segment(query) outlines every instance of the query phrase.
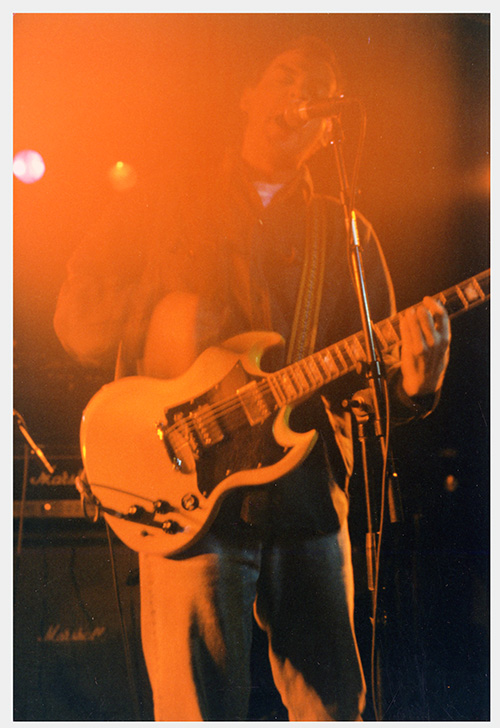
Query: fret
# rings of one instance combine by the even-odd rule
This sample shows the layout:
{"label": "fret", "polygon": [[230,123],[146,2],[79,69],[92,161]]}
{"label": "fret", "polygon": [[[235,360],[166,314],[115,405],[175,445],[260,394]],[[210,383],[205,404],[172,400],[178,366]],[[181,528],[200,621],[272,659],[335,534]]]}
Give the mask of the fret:
{"label": "fret", "polygon": [[391,317],[393,318],[387,320],[394,332],[395,338],[394,344],[399,343],[401,339],[401,335],[400,320],[399,316],[395,316],[397,317]]}
{"label": "fret", "polygon": [[468,309],[469,304],[460,287],[456,285],[455,290],[456,292],[463,305],[464,309]]}
{"label": "fret", "polygon": [[354,335],[350,337],[350,339],[353,345],[352,348],[354,352],[357,362],[362,361],[366,358],[365,355],[365,350],[362,341],[362,334],[357,334],[359,335]]}
{"label": "fret", "polygon": [[343,341],[344,347],[351,361],[354,366],[357,364],[358,360],[351,347],[349,343],[349,339],[346,339]]}
{"label": "fret", "polygon": [[283,407],[287,402],[284,392],[281,386],[280,377],[272,374],[267,377],[267,379],[271,392],[273,395],[276,403],[279,407]]}
{"label": "fret", "polygon": [[317,386],[321,386],[324,382],[324,375],[322,374],[316,361],[316,355],[312,355],[307,358],[308,365]]}
{"label": "fret", "polygon": [[484,301],[485,295],[478,282],[475,277],[470,282],[464,289],[464,293],[470,303],[478,301],[480,299]]}
{"label": "fret", "polygon": [[445,308],[446,310],[447,308],[447,298],[445,292],[441,292],[436,297],[443,305]]}
{"label": "fret", "polygon": [[334,378],[340,374],[340,370],[335,361],[329,348],[322,351],[322,361],[327,369],[328,379],[330,380]]}
{"label": "fret", "polygon": [[474,284],[480,292],[480,296],[482,301],[486,300],[489,296],[490,292],[490,277],[488,271],[487,275],[483,274],[481,277],[481,284],[479,281],[480,275],[473,279]]}
{"label": "fret", "polygon": [[456,290],[448,291],[448,298],[446,304],[446,310],[451,317],[460,313],[464,310],[463,300],[458,296]]}
{"label": "fret", "polygon": [[484,273],[470,279],[441,293],[436,296],[444,305],[450,317],[457,315],[483,302],[489,298],[489,283],[490,285],[489,271],[485,271]]}
{"label": "fret", "polygon": [[399,319],[394,319],[394,325],[392,320],[388,318],[376,325],[376,331],[379,336],[382,334],[383,345],[386,350],[400,341],[400,337],[398,332],[394,326],[399,324]]}
{"label": "fret", "polygon": [[348,366],[343,356],[338,344],[337,344],[332,347],[330,347],[330,351],[332,351],[332,357],[333,355],[333,351],[331,350],[336,350],[337,355],[340,362],[340,369],[344,369],[347,370]]}
{"label": "fret", "polygon": [[290,372],[294,377],[299,389],[299,393],[304,393],[309,390],[310,386],[304,374],[301,366],[301,362],[296,362],[289,366],[288,368]]}
{"label": "fret", "polygon": [[324,381],[329,381],[331,373],[329,368],[328,368],[324,359],[324,352],[321,351],[314,353],[313,357],[319,370],[322,375]]}
{"label": "fret", "polygon": [[380,343],[381,344],[382,350],[384,350],[388,348],[388,343],[384,335],[383,330],[384,321],[383,321],[378,324],[374,324],[373,328]]}
{"label": "fret", "polygon": [[285,397],[287,402],[291,402],[297,397],[298,393],[294,383],[288,374],[288,369],[281,372],[280,377],[280,382],[282,386]]}
{"label": "fret", "polygon": [[310,356],[298,362],[300,366],[308,385],[308,390],[314,390],[318,384],[318,380],[314,377],[314,373],[311,370],[309,366],[310,360]]}

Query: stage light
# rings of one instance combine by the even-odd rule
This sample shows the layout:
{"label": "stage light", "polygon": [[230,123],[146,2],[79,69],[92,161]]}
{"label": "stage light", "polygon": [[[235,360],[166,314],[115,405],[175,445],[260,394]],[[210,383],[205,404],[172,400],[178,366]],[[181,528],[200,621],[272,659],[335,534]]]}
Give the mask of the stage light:
{"label": "stage light", "polygon": [[13,173],[19,180],[27,184],[33,183],[41,179],[45,172],[45,164],[41,155],[37,152],[33,150],[23,150],[14,155],[13,166]]}
{"label": "stage light", "polygon": [[129,189],[135,185],[137,180],[137,175],[133,167],[129,164],[122,161],[117,161],[110,169],[108,174],[112,185],[116,190],[124,190]]}

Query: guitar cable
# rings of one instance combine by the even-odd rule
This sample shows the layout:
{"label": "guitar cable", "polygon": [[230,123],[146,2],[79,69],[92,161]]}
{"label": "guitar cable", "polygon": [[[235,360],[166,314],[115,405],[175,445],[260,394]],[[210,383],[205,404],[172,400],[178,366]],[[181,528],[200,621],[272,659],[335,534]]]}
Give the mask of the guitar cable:
{"label": "guitar cable", "polygon": [[94,495],[86,478],[85,470],[82,470],[76,478],[75,485],[80,494],[80,498],[84,516],[93,523],[97,523],[102,518],[105,526],[110,562],[111,575],[116,605],[118,614],[125,660],[125,665],[129,687],[129,693],[131,697],[132,707],[136,722],[142,720],[137,687],[131,655],[130,643],[126,627],[117,575],[112,533],[107,521],[103,516],[103,509],[99,501]]}
{"label": "guitar cable", "polygon": [[131,655],[130,644],[125,622],[121,597],[118,583],[112,536],[111,530],[105,518],[104,520],[110,559],[110,563],[114,592],[119,620],[125,659],[125,664],[129,686],[129,690],[131,697],[133,711],[136,721],[141,721],[141,713],[137,687]]}
{"label": "guitar cable", "polygon": [[[378,722],[382,720],[383,707],[380,683],[378,682],[380,674],[380,662],[377,662],[377,620],[382,540],[385,517],[386,486],[388,463],[390,428],[390,406],[387,383],[384,378],[383,390],[386,412],[386,429],[385,436],[381,440],[382,464],[379,521],[379,531],[374,535],[372,530],[369,498],[367,496],[367,517],[368,521],[367,544],[367,574],[369,591],[372,591],[372,610],[370,619],[372,628],[370,658],[370,671],[372,702],[375,719]],[[365,438],[361,442],[362,462],[366,489],[369,493],[369,472]],[[372,536],[375,536],[375,559],[373,562],[372,541]]]}

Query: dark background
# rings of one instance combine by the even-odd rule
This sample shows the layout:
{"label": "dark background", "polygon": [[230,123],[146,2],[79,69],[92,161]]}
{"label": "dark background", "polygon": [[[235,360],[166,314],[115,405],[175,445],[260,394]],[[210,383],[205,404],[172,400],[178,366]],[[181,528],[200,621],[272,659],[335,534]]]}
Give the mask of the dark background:
{"label": "dark background", "polygon": [[[68,256],[110,199],[119,194],[108,172],[119,159],[134,168],[138,187],[154,186],[178,176],[181,180],[218,157],[241,123],[237,101],[253,67],[264,63],[296,36],[313,33],[327,40],[336,51],[347,94],[364,100],[368,123],[359,181],[358,207],[371,219],[382,241],[394,282],[400,309],[483,270],[489,266],[489,15],[483,14],[334,14],[30,14],[16,13],[13,19],[14,57],[14,152],[33,148],[42,154],[47,168],[42,180],[30,185],[14,179],[14,405],[50,461],[67,457],[79,461],[78,434],[81,409],[105,380],[101,373],[83,370],[66,356],[52,330],[52,317]],[[388,720],[487,720],[489,713],[489,306],[484,306],[454,321],[451,361],[439,408],[427,419],[392,433],[403,507],[403,519],[388,526],[381,598],[382,681]],[[40,634],[61,615],[50,614],[66,600],[67,621],[77,624],[96,596],[76,600],[74,587],[83,548],[99,542],[89,553],[96,563],[108,562],[101,525],[89,527],[79,519],[45,520],[39,516],[26,522],[25,548],[18,565],[20,598],[16,604],[21,633],[30,617],[24,604],[31,603],[41,625],[17,648],[18,719],[123,720],[129,706],[105,701],[116,690],[104,688],[97,715],[88,708],[96,680],[80,685],[80,699],[49,695],[61,681],[46,673],[82,660],[101,669],[102,655],[62,660],[60,653],[40,654]],[[352,529],[357,582],[358,632],[364,661],[369,655],[368,596],[364,568],[364,497],[359,472],[351,487]],[[262,647],[257,650],[254,720],[282,718],[281,708],[268,685]],[[327,156],[312,165],[319,185],[336,192],[335,170]],[[354,119],[345,118],[346,152],[352,156],[358,128]],[[26,569],[38,558],[45,581],[36,591]],[[25,440],[14,426],[15,475],[24,453]],[[137,600],[133,566],[123,567],[133,606]],[[36,681],[47,698],[33,705],[27,697]],[[51,567],[59,574],[60,589],[49,589]],[[453,476],[453,491],[445,488],[446,476]],[[18,500],[21,474],[14,477]],[[114,606],[106,616],[114,624]],[[48,497],[38,490],[30,498]]]}

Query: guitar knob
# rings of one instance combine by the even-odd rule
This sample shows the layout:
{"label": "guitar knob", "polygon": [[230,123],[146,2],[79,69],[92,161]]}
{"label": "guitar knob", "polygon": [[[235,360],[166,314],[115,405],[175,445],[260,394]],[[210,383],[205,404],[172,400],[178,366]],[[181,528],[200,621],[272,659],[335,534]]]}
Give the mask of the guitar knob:
{"label": "guitar knob", "polygon": [[132,505],[128,510],[128,514],[129,518],[136,520],[137,520],[141,519],[145,511],[146,510],[142,507],[137,505]]}
{"label": "guitar knob", "polygon": [[192,511],[196,509],[199,505],[199,500],[196,495],[190,493],[183,495],[182,501],[182,505],[184,509],[188,511]]}
{"label": "guitar knob", "polygon": [[182,527],[175,521],[169,519],[164,522],[163,521],[162,527],[163,531],[169,534],[173,534],[177,533],[182,530]]}
{"label": "guitar knob", "polygon": [[173,506],[169,502],[162,500],[158,500],[153,503],[154,511],[160,514],[164,514],[174,510]]}

